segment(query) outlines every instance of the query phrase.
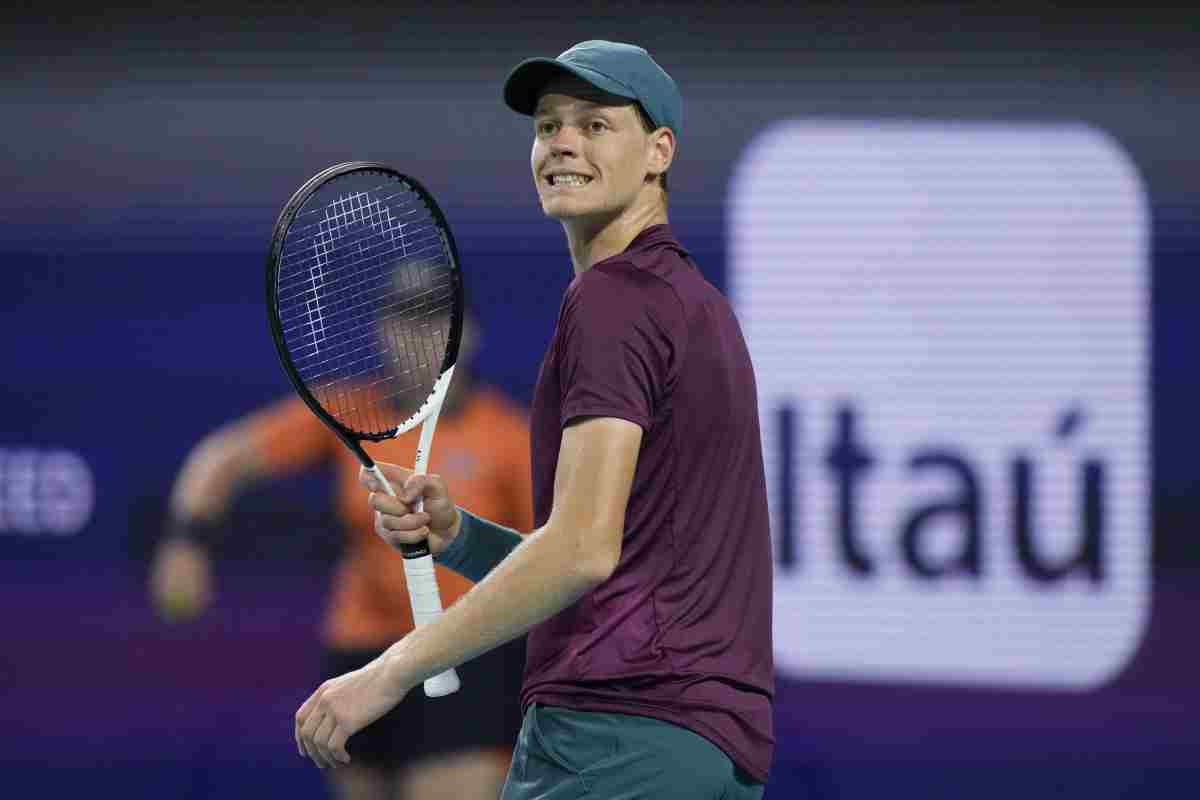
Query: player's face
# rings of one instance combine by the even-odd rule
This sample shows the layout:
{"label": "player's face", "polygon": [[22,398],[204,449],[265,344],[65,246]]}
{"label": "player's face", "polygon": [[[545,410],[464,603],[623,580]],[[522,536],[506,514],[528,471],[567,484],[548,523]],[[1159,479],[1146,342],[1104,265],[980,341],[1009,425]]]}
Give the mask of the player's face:
{"label": "player's face", "polygon": [[535,137],[531,157],[533,177],[544,212],[550,217],[561,220],[614,218],[633,204],[647,183],[647,170],[651,146],[635,106],[624,99],[605,94],[576,78],[565,77],[552,82],[540,97],[534,116]]}

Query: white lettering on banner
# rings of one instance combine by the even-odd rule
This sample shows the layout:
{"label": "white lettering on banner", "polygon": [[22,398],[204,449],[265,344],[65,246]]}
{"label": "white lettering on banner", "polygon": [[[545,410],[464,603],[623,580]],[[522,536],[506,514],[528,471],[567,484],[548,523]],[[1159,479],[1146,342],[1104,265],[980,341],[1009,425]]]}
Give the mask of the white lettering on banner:
{"label": "white lettering on banner", "polygon": [[93,474],[85,460],[76,453],[64,450],[14,449],[0,448],[0,533],[34,536],[71,536],[80,532],[91,518],[95,495]]}
{"label": "white lettering on banner", "polygon": [[1145,631],[1150,587],[1148,211],[1136,169],[1106,135],[1084,126],[862,121],[789,121],[772,126],[753,141],[739,162],[729,191],[729,285],[756,367],[775,549],[775,638],[780,670],[812,678],[1088,689],[1110,681],[1132,657]]}

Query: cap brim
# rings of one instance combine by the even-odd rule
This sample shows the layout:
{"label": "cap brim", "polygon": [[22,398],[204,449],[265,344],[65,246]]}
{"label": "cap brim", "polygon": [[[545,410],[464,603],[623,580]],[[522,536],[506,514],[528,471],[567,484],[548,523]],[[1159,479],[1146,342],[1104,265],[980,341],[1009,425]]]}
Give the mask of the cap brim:
{"label": "cap brim", "polygon": [[529,116],[534,114],[539,94],[549,81],[564,74],[574,76],[609,94],[632,100],[637,96],[622,84],[596,71],[567,64],[551,58],[532,58],[519,63],[509,75],[504,84],[503,94],[506,104],[516,112]]}

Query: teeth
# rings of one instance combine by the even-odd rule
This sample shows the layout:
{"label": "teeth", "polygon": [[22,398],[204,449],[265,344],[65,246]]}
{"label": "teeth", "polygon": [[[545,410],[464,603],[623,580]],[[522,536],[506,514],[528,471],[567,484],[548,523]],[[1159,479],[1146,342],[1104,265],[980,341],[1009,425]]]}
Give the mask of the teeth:
{"label": "teeth", "polygon": [[559,174],[551,177],[551,181],[553,185],[583,185],[590,182],[591,178],[576,174]]}

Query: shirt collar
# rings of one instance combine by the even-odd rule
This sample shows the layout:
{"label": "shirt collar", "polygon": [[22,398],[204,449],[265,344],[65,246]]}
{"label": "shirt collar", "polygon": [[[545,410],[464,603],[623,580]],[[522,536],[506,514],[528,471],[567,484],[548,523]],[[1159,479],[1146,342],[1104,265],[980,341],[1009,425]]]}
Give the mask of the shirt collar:
{"label": "shirt collar", "polygon": [[626,249],[626,254],[661,244],[668,243],[680,248],[668,224],[658,224],[646,227],[632,240]]}

